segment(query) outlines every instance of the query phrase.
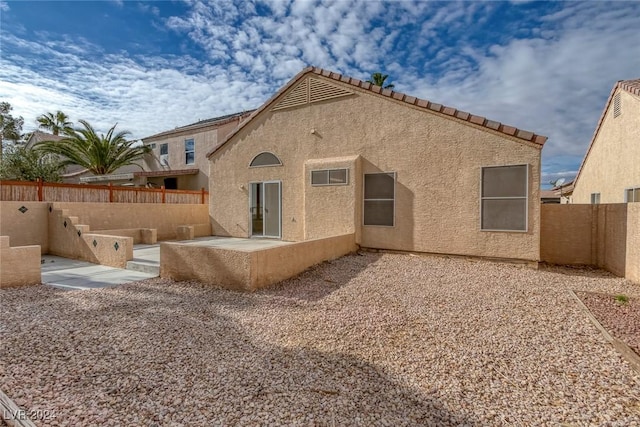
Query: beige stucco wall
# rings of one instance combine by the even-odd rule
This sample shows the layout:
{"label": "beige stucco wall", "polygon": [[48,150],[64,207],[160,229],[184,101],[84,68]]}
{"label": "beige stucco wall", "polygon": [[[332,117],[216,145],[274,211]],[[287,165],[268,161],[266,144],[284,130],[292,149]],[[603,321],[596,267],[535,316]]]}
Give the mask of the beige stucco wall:
{"label": "beige stucco wall", "polygon": [[599,132],[588,153],[580,174],[577,180],[572,197],[572,203],[590,203],[591,193],[600,193],[600,203],[624,203],[624,188],[635,187],[640,187],[640,140],[640,97],[633,95],[626,91],[618,89],[621,97],[621,113],[617,118],[613,118],[613,101],[607,111]]}
{"label": "beige stucco wall", "polygon": [[133,237],[106,235],[91,233],[88,226],[80,223],[78,217],[69,215],[69,210],[53,209],[48,218],[49,242],[50,240],[49,253],[51,254],[73,259],[78,259],[98,264],[119,268],[125,268],[127,261],[133,259]]}
{"label": "beige stucco wall", "polygon": [[[307,208],[322,203],[327,211],[335,210],[341,223],[331,225],[331,230],[356,228],[358,243],[365,247],[534,260],[539,260],[539,224],[540,148],[499,133],[387,98],[380,97],[349,85],[343,85],[356,93],[351,96],[279,111],[265,111],[247,125],[211,158],[210,208],[215,234],[247,238],[249,231],[248,183],[253,181],[282,180],[282,239],[292,241],[304,241],[306,220],[314,215]],[[480,183],[482,166],[529,164],[529,226],[527,232],[480,232]],[[349,170],[356,185],[356,222],[351,224],[352,205],[345,205],[339,189],[334,189],[335,196],[318,192],[318,201],[312,201],[305,164],[309,160],[361,155],[361,171]],[[381,172],[397,172],[395,227],[362,226],[362,173]],[[248,168],[253,157],[264,151],[271,151],[283,161],[281,167]],[[320,230],[309,224],[307,235],[317,236]],[[341,85],[332,79],[330,84]]]}
{"label": "beige stucco wall", "polygon": [[177,238],[177,227],[181,225],[209,224],[209,215],[207,205],[152,204],[118,203],[88,203],[54,202],[53,207],[68,210],[70,215],[79,217],[79,223],[89,225],[90,230],[104,230],[138,228],[152,228],[157,229],[157,240],[171,240]]}
{"label": "beige stucco wall", "polygon": [[[209,188],[209,164],[206,154],[212,149],[232,130],[239,124],[239,118],[228,123],[195,129],[180,131],[164,137],[145,138],[145,144],[157,144],[150,155],[145,156],[144,167],[146,171],[157,171],[198,168],[200,172],[196,175],[178,176],[178,188],[196,190]],[[195,162],[191,164],[186,164],[185,143],[186,139],[193,139],[195,147]],[[169,166],[161,166],[160,161],[160,144],[168,143],[168,150]],[[148,181],[162,186],[164,177],[156,178],[147,178]]]}
{"label": "beige stucco wall", "polygon": [[611,204],[589,205],[582,204],[560,205],[543,205],[541,213],[541,257],[543,261],[555,264],[593,265],[640,283],[640,204],[632,203],[630,204]]}
{"label": "beige stucco wall", "polygon": [[[358,202],[361,191],[361,181],[356,178],[361,175],[361,161],[360,156],[354,156],[330,159],[314,159],[306,161],[304,165],[305,188],[304,193],[304,240],[315,239],[330,236],[357,233],[359,238],[360,228],[356,226],[359,222],[361,207]],[[350,171],[347,185],[311,186],[311,172],[315,170],[326,170],[329,169],[346,169]]]}
{"label": "beige stucco wall", "polygon": [[41,283],[40,247],[36,245],[34,246],[26,246],[10,247],[10,236],[0,236],[0,288],[21,286]]}
{"label": "beige stucco wall", "polygon": [[[20,202],[2,201],[0,204],[0,235],[9,236],[11,245],[15,246],[38,245],[41,247],[42,254],[47,254],[49,249],[48,228],[49,203],[37,202]],[[23,213],[19,210],[23,206],[28,209]]]}
{"label": "beige stucco wall", "polygon": [[173,242],[161,242],[160,258],[161,277],[179,281],[194,280],[213,285],[237,290],[252,291],[281,281],[296,275],[316,264],[339,257],[357,250],[354,234],[311,240],[259,250],[251,251],[232,250],[206,246],[187,245]]}
{"label": "beige stucco wall", "polygon": [[625,277],[628,279],[640,284],[640,203],[635,203],[627,205],[627,228],[626,251],[626,266]]}

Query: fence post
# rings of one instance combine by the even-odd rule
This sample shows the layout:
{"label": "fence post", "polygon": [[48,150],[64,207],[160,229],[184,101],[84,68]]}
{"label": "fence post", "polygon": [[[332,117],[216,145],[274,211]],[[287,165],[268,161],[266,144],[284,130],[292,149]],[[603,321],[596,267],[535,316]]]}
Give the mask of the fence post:
{"label": "fence post", "polygon": [[205,204],[205,189],[203,186],[201,189],[201,204]]}
{"label": "fence post", "polygon": [[38,201],[42,202],[43,200],[43,182],[41,178],[37,178],[38,190]]}
{"label": "fence post", "polygon": [[165,196],[165,187],[163,184],[161,187],[162,197],[161,199],[163,204],[164,204],[166,199]]}
{"label": "fence post", "polygon": [[113,203],[113,187],[111,182],[109,182],[109,203]]}

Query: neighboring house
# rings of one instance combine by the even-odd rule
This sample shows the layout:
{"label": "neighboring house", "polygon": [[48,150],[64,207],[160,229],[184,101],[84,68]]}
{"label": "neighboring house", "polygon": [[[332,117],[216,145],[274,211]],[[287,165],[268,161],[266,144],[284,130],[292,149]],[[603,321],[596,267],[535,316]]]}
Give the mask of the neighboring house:
{"label": "neighboring house", "polygon": [[540,193],[540,199],[542,204],[559,204],[561,203],[561,199],[560,195],[556,193],[556,191],[552,189],[553,190],[541,190]]}
{"label": "neighboring house", "polygon": [[214,234],[223,236],[260,237],[299,241],[353,233],[358,244],[368,248],[466,255],[539,261],[540,223],[540,161],[545,137],[438,104],[378,87],[362,81],[318,68],[308,67],[296,76],[229,135],[226,140],[210,151],[210,211]]}
{"label": "neighboring house", "polygon": [[570,181],[572,182],[565,183],[559,186],[552,188],[552,190],[559,199],[559,203],[563,204],[567,204],[572,203],[572,196],[574,188],[574,181]]}
{"label": "neighboring house", "polygon": [[144,171],[135,175],[142,179],[138,184],[159,187],[163,185],[168,189],[182,189],[197,190],[209,188],[209,163],[206,157],[206,153],[217,146],[239,123],[250,115],[252,111],[246,111],[205,120],[150,136],[142,139],[144,144],[151,147],[153,153],[145,158]]}
{"label": "neighboring house", "polygon": [[612,90],[595,131],[588,150],[584,158],[575,181],[575,186],[572,197],[572,203],[586,204],[591,203],[615,203],[640,202],[640,79],[632,80],[618,81]]}

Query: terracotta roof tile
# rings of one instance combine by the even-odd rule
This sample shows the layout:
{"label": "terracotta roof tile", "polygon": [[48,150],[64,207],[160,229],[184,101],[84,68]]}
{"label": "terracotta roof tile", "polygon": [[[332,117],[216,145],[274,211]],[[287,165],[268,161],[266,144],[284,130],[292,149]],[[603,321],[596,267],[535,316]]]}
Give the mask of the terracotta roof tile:
{"label": "terracotta roof tile", "polygon": [[485,118],[480,116],[472,115],[471,116],[469,120],[472,123],[477,124],[482,126],[485,122]]}
{"label": "terracotta roof tile", "polygon": [[584,165],[601,127],[614,95],[619,88],[635,95],[640,96],[640,79],[634,79],[630,80],[622,80],[617,82],[612,89],[598,122],[586,153],[581,164],[576,177],[573,182],[577,184],[579,178]]}
{"label": "terracotta roof tile", "polygon": [[226,142],[256,116],[266,109],[281,95],[306,75],[311,73],[321,76],[340,81],[367,91],[399,101],[433,111],[481,126],[536,144],[542,146],[548,138],[531,132],[522,130],[493,121],[487,121],[484,117],[472,115],[466,112],[458,111],[453,108],[434,103],[398,92],[387,89],[383,89],[376,85],[356,79],[345,77],[340,74],[317,67],[306,67],[277,92],[264,104],[252,114],[250,118],[240,123],[236,129],[230,133],[224,141],[206,155],[209,157],[227,143]]}

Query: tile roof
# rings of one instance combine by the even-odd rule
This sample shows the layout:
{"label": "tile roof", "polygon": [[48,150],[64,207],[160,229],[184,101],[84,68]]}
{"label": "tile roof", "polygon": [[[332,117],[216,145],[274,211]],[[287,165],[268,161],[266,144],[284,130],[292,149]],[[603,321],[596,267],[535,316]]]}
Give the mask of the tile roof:
{"label": "tile roof", "polygon": [[317,67],[310,66],[301,71],[259,108],[253,112],[249,118],[241,123],[225,138],[223,142],[207,153],[208,158],[223,146],[248,123],[255,117],[268,108],[276,99],[308,74],[315,74],[360,88],[372,93],[399,101],[463,121],[487,128],[537,145],[541,148],[546,141],[547,137],[490,120],[484,117],[475,115],[446,106],[388,89],[384,89],[379,86]]}
{"label": "tile roof", "polygon": [[617,81],[611,91],[607,101],[600,117],[586,153],[583,159],[575,179],[573,180],[574,185],[577,183],[587,158],[590,152],[602,125],[607,112],[615,94],[618,89],[624,90],[636,96],[640,96],[640,79],[634,79],[630,80],[623,80]]}
{"label": "tile roof", "polygon": [[142,141],[171,135],[171,134],[193,129],[197,129],[201,127],[205,127],[211,125],[222,125],[231,122],[240,117],[241,118],[250,115],[254,110],[245,110],[247,111],[238,112],[217,117],[206,119],[170,130],[142,138]]}

